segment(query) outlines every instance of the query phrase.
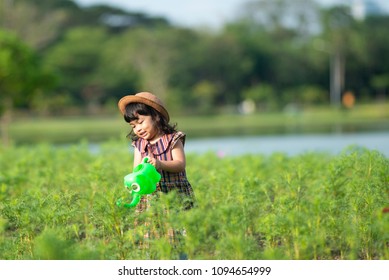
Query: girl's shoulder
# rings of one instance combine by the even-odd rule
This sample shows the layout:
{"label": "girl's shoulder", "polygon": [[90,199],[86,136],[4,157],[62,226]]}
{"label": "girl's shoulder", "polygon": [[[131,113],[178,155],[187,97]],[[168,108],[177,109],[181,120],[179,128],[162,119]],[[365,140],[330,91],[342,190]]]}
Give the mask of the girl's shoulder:
{"label": "girl's shoulder", "polygon": [[166,134],[161,137],[159,141],[158,141],[160,146],[163,147],[164,150],[171,149],[175,146],[178,141],[181,141],[184,146],[185,142],[186,134],[180,131],[177,131],[170,134]]}
{"label": "girl's shoulder", "polygon": [[185,145],[186,135],[184,132],[180,131],[175,131],[177,132],[172,133],[170,137],[171,137],[170,143],[170,147],[173,148],[177,142],[178,141],[180,140],[182,142],[183,146]]}
{"label": "girl's shoulder", "polygon": [[137,139],[132,141],[131,145],[135,148],[137,148],[140,152],[144,151],[147,145],[147,141],[141,138],[139,138]]}

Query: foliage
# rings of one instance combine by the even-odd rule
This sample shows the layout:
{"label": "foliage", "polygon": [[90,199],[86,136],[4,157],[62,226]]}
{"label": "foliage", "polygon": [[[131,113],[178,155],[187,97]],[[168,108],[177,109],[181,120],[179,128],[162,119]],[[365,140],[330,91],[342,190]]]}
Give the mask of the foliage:
{"label": "foliage", "polygon": [[68,14],[63,9],[62,3],[66,1],[45,1],[46,3],[35,1],[17,0],[10,1],[6,0],[0,0],[0,27],[16,33],[25,43],[37,50],[43,49],[55,41],[59,37],[61,30],[65,26],[68,19]]}
{"label": "foliage", "polygon": [[11,33],[0,29],[0,117],[6,109],[10,109],[13,105],[18,106],[24,106],[28,105],[34,95],[48,89],[54,85],[54,78],[43,66],[36,52],[21,41],[18,37]]}
{"label": "foliage", "polygon": [[[291,157],[277,153],[267,157],[259,155],[219,158],[215,154],[188,155],[188,175],[196,194],[196,207],[187,211],[176,211],[176,194],[164,195],[154,199],[150,210],[141,215],[137,214],[131,209],[116,208],[115,201],[125,194],[122,177],[131,171],[132,155],[126,154],[125,143],[107,142],[101,146],[97,153],[91,153],[86,142],[64,148],[57,148],[47,145],[16,147],[1,150],[0,169],[0,259],[177,259],[183,252],[191,259],[389,259],[388,236],[389,216],[382,211],[388,204],[388,188],[389,160],[377,152],[353,147],[336,156],[312,153]],[[171,228],[181,232],[180,239],[172,243],[165,233]],[[152,238],[144,240],[143,235],[148,230],[154,233]]]}
{"label": "foliage", "polygon": [[[107,38],[105,30],[100,28],[93,28],[84,27],[71,29],[65,36],[62,44],[52,48],[46,55],[46,63],[61,79],[59,85],[59,89],[66,92],[67,91],[73,96],[77,96],[87,104],[99,102],[103,94],[103,89],[101,80],[97,79],[95,70],[100,64],[101,50],[96,48],[96,44],[102,47]],[[77,79],[73,76],[77,72]]]}
{"label": "foliage", "polygon": [[229,110],[244,101],[248,95],[253,95],[262,110],[279,110],[297,101],[305,105],[324,104],[341,98],[329,98],[330,92],[339,95],[350,90],[359,102],[378,98],[383,99],[387,95],[389,70],[387,61],[388,45],[388,14],[370,15],[363,21],[353,17],[349,7],[344,5],[325,8],[320,7],[315,0],[254,0],[243,3],[236,18],[217,31],[184,28],[170,24],[168,20],[104,5],[81,7],[71,0],[51,1],[25,0],[3,1],[0,7],[0,26],[10,32],[16,33],[27,44],[40,53],[41,62],[50,67],[53,74],[58,75],[60,81],[53,91],[55,98],[48,100],[43,94],[34,103],[37,110],[45,109],[45,113],[57,114],[75,107],[82,109],[86,106],[89,113],[100,113],[103,107],[112,106],[122,95],[146,90],[156,92],[172,110],[182,114],[205,113],[210,114],[215,112],[214,107]]}

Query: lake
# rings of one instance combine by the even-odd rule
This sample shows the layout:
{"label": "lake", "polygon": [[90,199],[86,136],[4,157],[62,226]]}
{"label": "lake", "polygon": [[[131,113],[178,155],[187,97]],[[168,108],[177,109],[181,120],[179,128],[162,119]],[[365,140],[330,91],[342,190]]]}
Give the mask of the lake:
{"label": "lake", "polygon": [[242,136],[193,139],[187,138],[185,146],[186,153],[197,153],[214,152],[221,156],[236,155],[241,155],[250,153],[263,154],[267,155],[276,152],[281,152],[290,155],[294,155],[307,152],[327,152],[335,154],[339,153],[345,148],[349,146],[354,145],[378,151],[389,157],[389,132],[369,132],[365,133],[344,133],[322,134],[309,134],[258,136]]}
{"label": "lake", "polygon": [[[340,133],[324,134],[289,134],[275,135],[245,136],[229,136],[206,138],[191,138],[187,136],[185,147],[186,153],[202,153],[213,152],[221,156],[237,156],[247,154],[260,154],[269,155],[276,152],[284,153],[292,156],[295,155],[308,152],[326,152],[334,154],[339,153],[346,148],[353,145],[379,151],[387,157],[389,157],[389,131],[387,132]],[[90,144],[89,146],[91,153],[98,153],[100,149],[100,144]],[[128,149],[128,144],[122,150]],[[132,146],[129,151],[132,152]],[[66,147],[69,145],[61,146]]]}

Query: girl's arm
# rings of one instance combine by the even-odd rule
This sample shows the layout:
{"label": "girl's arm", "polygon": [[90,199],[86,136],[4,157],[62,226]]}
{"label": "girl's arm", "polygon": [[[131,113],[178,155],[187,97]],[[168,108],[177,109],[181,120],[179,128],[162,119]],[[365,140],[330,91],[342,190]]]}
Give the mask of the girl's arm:
{"label": "girl's arm", "polygon": [[133,166],[134,168],[141,163],[142,160],[141,155],[138,149],[135,148],[134,151],[134,159]]}
{"label": "girl's arm", "polygon": [[183,145],[181,141],[177,141],[175,145],[172,150],[172,154],[173,160],[169,161],[162,161],[154,158],[150,158],[148,162],[155,166],[156,169],[159,170],[176,173],[184,171],[186,166],[186,162],[184,149]]}

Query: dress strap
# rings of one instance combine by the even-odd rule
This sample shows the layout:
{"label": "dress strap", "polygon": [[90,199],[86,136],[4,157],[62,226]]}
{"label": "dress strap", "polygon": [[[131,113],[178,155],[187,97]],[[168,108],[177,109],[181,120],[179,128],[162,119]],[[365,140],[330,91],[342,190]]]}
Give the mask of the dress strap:
{"label": "dress strap", "polygon": [[180,131],[179,131],[175,133],[171,141],[170,148],[171,150],[175,146],[179,139],[182,143],[184,147],[185,143],[186,137],[186,134]]}

